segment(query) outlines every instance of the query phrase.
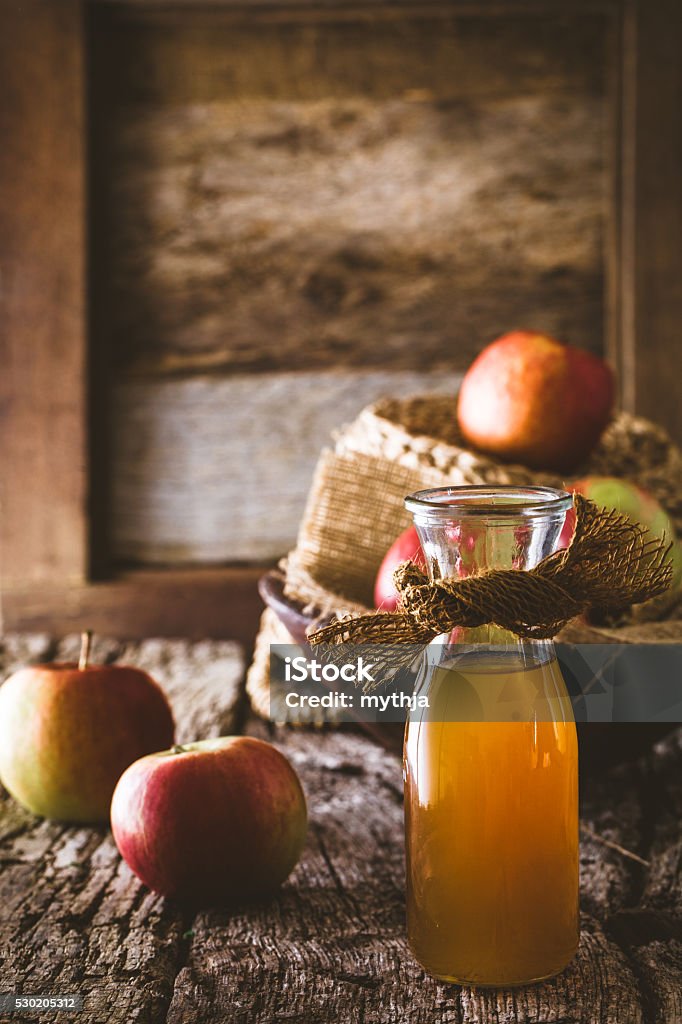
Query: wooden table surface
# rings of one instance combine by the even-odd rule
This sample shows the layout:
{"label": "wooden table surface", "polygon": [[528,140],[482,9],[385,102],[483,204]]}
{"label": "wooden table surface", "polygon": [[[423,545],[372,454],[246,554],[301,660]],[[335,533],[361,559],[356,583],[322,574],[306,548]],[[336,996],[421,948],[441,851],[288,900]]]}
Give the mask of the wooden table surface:
{"label": "wooden table surface", "polygon": [[[82,994],[85,1009],[75,1017],[33,1016],[27,1020],[75,1019],[82,1024],[214,1024],[327,1024],[432,1024],[436,1021],[457,1024],[679,1024],[682,1020],[682,730],[675,732],[646,757],[584,784],[582,820],[585,830],[581,846],[582,935],[578,957],[560,977],[540,985],[509,991],[474,990],[443,984],[425,975],[409,954],[404,929],[402,785],[400,761],[355,732],[274,729],[248,715],[243,695],[243,659],[237,646],[224,642],[148,641],[130,646],[96,639],[93,659],[124,660],[148,668],[167,689],[179,723],[179,741],[240,730],[273,740],[293,762],[306,789],[310,816],[308,841],[301,862],[274,902],[261,906],[188,912],[146,891],[120,859],[107,828],[67,827],[34,818],[3,793],[0,802],[0,992]],[[76,653],[77,638],[5,637],[0,646],[3,677],[23,662]],[[603,844],[605,838],[644,858],[645,865]]]}

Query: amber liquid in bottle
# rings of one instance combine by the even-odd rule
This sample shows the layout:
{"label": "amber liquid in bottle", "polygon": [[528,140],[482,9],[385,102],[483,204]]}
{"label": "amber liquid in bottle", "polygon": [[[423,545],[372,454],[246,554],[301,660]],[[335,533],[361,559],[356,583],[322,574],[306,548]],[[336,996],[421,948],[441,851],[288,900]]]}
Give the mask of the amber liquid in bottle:
{"label": "amber liquid in bottle", "polygon": [[[415,692],[428,698],[429,708],[409,712],[404,750],[408,938],[416,959],[432,974],[447,981],[476,986],[506,986],[528,984],[560,972],[574,956],[579,940],[578,869],[578,750],[572,709],[551,641],[524,640],[492,623],[442,636],[427,650]],[[565,493],[545,488],[454,488],[420,492],[405,500],[414,518],[432,578],[462,578],[491,569],[528,569],[553,552],[571,499]]]}
{"label": "amber liquid in bottle", "polygon": [[[511,985],[531,982],[557,973],[572,959],[578,943],[578,768],[575,724],[563,712],[560,673],[555,658],[531,666],[510,656],[489,660],[480,655],[472,665],[460,664],[456,673],[438,668],[428,682],[432,709],[420,719],[414,714],[407,724],[405,750],[405,803],[407,847],[407,916],[409,941],[416,958],[432,974],[449,981],[475,985]],[[537,694],[548,693],[537,710],[540,720],[482,721],[451,720],[461,713],[476,714],[467,686],[487,704],[507,690],[515,707],[502,705],[502,713],[523,715],[523,702],[538,704]]]}

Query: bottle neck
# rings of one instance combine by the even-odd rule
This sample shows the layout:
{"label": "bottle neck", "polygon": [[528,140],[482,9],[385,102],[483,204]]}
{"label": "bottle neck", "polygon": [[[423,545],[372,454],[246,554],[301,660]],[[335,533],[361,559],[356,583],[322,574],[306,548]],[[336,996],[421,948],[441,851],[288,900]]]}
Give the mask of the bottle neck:
{"label": "bottle neck", "polygon": [[538,517],[508,516],[504,518],[453,516],[439,521],[415,515],[415,525],[425,554],[428,571],[432,580],[451,577],[462,579],[492,569],[530,569],[556,550],[565,517],[563,513]]}
{"label": "bottle neck", "polygon": [[[427,567],[431,579],[451,578],[462,579],[493,569],[529,570],[556,550],[565,516],[563,512],[526,518],[523,514],[503,517],[454,515],[441,520],[415,515],[415,523],[426,558]],[[513,634],[493,623],[474,628],[456,627],[451,634],[439,638],[440,643],[502,647],[517,646],[521,641]],[[546,643],[524,641],[524,647],[551,646]]]}

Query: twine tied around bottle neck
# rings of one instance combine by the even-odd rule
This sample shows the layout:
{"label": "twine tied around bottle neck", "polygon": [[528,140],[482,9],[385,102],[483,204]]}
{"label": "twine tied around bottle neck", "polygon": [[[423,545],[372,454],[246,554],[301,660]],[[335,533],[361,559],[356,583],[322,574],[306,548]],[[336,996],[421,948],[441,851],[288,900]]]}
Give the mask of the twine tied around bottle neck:
{"label": "twine tied around bottle neck", "polygon": [[593,610],[616,611],[660,595],[670,587],[674,571],[669,555],[673,544],[649,534],[646,528],[617,512],[603,509],[579,494],[573,496],[576,516],[575,531],[569,547],[547,556],[532,569],[490,569],[463,579],[451,577],[431,580],[410,561],[400,564],[393,575],[400,598],[400,610],[395,613],[378,613],[337,620],[308,636],[311,646],[345,643],[394,644],[426,644],[457,627],[476,627],[491,623],[523,638],[542,639],[553,638],[568,621],[580,614]]}

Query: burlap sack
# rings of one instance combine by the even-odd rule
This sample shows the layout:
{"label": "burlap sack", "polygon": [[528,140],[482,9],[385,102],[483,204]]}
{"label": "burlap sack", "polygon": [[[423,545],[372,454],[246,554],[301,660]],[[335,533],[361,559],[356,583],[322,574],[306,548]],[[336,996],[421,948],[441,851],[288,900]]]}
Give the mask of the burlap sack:
{"label": "burlap sack", "polygon": [[[287,596],[319,615],[334,611],[359,612],[371,608],[374,579],[386,549],[411,520],[402,503],[406,494],[421,488],[446,485],[502,484],[564,486],[567,480],[554,474],[534,472],[522,466],[501,463],[466,448],[457,427],[453,399],[441,396],[422,396],[405,399],[387,399],[370,406],[336,436],[334,448],[321,452],[295,547],[285,562]],[[663,429],[648,421],[621,412],[612,422],[590,459],[573,477],[591,474],[615,476],[634,482],[654,495],[670,515],[682,537],[682,454]],[[254,704],[262,714],[267,704],[269,643],[284,642],[281,624],[266,612],[246,687]],[[607,631],[626,641],[651,638],[651,625],[643,631],[642,620],[668,618],[666,639],[682,638],[682,627],[671,601],[662,601],[652,609],[644,609],[628,626],[627,634],[619,630]]]}

